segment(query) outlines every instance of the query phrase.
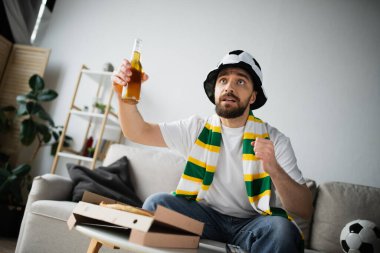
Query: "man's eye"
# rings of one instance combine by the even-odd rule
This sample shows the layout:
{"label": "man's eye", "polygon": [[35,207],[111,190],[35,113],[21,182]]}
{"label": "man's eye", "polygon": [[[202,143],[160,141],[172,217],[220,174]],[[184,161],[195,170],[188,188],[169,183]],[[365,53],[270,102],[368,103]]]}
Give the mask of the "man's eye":
{"label": "man's eye", "polygon": [[224,78],[221,78],[219,81],[220,84],[226,84],[227,82],[228,81]]}
{"label": "man's eye", "polygon": [[245,85],[246,82],[244,80],[240,79],[239,79],[237,83],[239,85]]}

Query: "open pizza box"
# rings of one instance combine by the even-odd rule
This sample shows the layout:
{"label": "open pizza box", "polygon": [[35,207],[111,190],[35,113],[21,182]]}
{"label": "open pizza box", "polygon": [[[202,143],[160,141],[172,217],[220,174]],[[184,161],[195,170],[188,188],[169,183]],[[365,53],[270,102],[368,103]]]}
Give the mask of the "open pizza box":
{"label": "open pizza box", "polygon": [[138,244],[153,247],[176,248],[198,248],[201,235],[205,224],[201,222],[162,206],[158,206],[155,212],[149,212],[143,209],[137,208],[131,212],[113,209],[105,206],[100,206],[101,202],[108,204],[124,204],[114,200],[89,192],[85,192],[81,201],[77,204],[67,222],[70,230],[77,224],[82,224],[106,227],[112,229],[124,229],[126,234],[129,233],[129,241]]}

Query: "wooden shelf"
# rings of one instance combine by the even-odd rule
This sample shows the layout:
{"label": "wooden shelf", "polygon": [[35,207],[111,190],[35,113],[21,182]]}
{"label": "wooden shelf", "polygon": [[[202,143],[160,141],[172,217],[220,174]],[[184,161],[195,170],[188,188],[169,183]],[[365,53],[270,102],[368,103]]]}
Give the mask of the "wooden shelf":
{"label": "wooden shelf", "polygon": [[83,68],[82,73],[85,73],[91,75],[98,76],[96,75],[101,76],[107,76],[107,75],[111,76],[112,74],[112,72],[104,71],[96,71],[85,69],[84,70]]}
{"label": "wooden shelf", "polygon": [[87,76],[88,76],[97,83],[101,83],[105,81],[108,78],[111,83],[111,80],[112,72],[98,71],[94,71],[86,69],[82,69],[81,72]]}
{"label": "wooden shelf", "polygon": [[[103,159],[105,152],[104,146],[107,141],[102,137],[106,129],[113,132],[116,130],[119,132],[119,143],[122,137],[117,114],[111,111],[111,102],[113,95],[112,85],[110,84],[111,80],[112,72],[96,71],[89,70],[85,65],[82,65],[78,77],[67,117],[57,149],[57,152],[55,156],[51,170],[51,173],[54,174],[56,170],[59,158],[63,157],[76,160],[80,163],[82,161],[91,163],[90,169],[94,169],[97,162]],[[88,157],[82,156],[80,152],[66,150],[63,146],[64,141],[64,137],[66,134],[71,116],[75,116],[79,117],[85,121],[88,127],[79,129],[76,131],[84,131],[84,136],[82,148],[87,147],[87,141],[90,136],[90,130],[93,126],[98,129],[97,134],[93,138],[97,141],[94,147],[94,152],[93,157]],[[98,87],[90,90],[97,94],[94,94],[97,99],[101,99],[101,102],[106,105],[105,113],[100,113],[84,111],[75,104],[80,101],[76,101],[79,88],[82,82],[87,84],[89,80]],[[86,76],[85,80],[81,81],[84,76]],[[90,95],[86,93],[85,96]]]}
{"label": "wooden shelf", "polygon": [[[81,117],[86,120],[92,119],[94,123],[98,124],[102,123],[103,119],[105,118],[105,114],[88,112],[83,111],[79,111],[75,109],[71,109],[70,112],[72,115],[76,115]],[[119,123],[117,117],[116,118],[114,114],[109,114],[109,116],[107,118],[107,124],[111,124],[110,125],[115,127],[119,127]]]}
{"label": "wooden shelf", "polygon": [[83,161],[89,162],[93,162],[93,158],[91,157],[87,157],[75,154],[64,152],[61,152],[57,153],[58,156],[72,159]]}

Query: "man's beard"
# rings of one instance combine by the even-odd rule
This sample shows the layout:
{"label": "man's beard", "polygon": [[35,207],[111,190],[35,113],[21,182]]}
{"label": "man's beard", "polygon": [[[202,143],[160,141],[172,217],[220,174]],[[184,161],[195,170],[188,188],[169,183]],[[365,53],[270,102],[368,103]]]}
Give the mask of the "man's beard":
{"label": "man's beard", "polygon": [[233,108],[231,107],[228,108],[224,107],[221,105],[222,101],[222,96],[219,102],[219,103],[216,104],[215,109],[216,112],[219,117],[230,119],[239,117],[243,115],[246,109],[249,104],[249,100],[248,99],[246,103],[240,103],[240,99],[233,95],[228,95],[226,96],[231,96],[235,99],[238,106]]}

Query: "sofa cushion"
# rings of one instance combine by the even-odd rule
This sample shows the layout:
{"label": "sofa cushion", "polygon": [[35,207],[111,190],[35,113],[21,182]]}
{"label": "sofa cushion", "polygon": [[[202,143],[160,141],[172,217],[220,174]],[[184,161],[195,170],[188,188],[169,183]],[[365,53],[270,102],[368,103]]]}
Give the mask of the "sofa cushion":
{"label": "sofa cushion", "polygon": [[312,235],[310,243],[310,248],[326,252],[342,252],[340,245],[340,234],[343,227],[350,221],[358,219],[365,219],[373,221],[376,224],[380,224],[379,206],[380,200],[380,188],[337,182],[330,182],[328,183],[320,184],[316,203],[312,229]]}
{"label": "sofa cushion", "polygon": [[130,172],[131,180],[133,184],[137,195],[141,200],[145,200],[150,195],[157,192],[170,192],[176,189],[177,184],[185,166],[185,160],[180,156],[166,148],[156,148],[144,146],[145,147],[130,146],[118,144],[114,144],[110,148],[102,165],[106,166],[123,156],[127,157],[130,164]]}

